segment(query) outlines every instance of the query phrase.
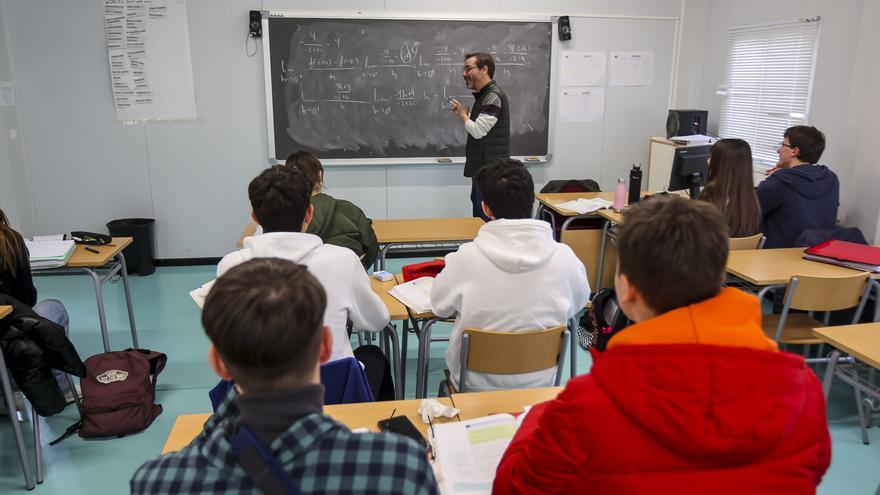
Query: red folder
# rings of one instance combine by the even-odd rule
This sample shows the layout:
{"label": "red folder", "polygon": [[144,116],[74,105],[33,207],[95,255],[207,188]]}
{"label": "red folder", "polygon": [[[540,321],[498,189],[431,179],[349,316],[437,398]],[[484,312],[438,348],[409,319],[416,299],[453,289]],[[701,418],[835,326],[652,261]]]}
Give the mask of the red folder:
{"label": "red folder", "polygon": [[834,259],[842,261],[854,262],[869,265],[876,266],[880,265],[880,247],[836,240],[830,240],[805,250],[806,254]]}

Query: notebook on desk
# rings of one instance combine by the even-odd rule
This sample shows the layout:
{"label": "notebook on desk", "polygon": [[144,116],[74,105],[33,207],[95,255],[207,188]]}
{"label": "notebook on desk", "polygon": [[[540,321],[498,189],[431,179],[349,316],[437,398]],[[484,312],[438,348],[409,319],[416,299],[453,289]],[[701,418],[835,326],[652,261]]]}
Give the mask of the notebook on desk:
{"label": "notebook on desk", "polygon": [[432,311],[430,296],[434,278],[432,277],[422,277],[417,279],[398,285],[389,290],[388,293],[410,309],[417,313],[426,313]]}
{"label": "notebook on desk", "polygon": [[445,494],[490,495],[497,467],[503,455],[526,414],[520,414],[517,418],[510,414],[494,414],[485,417],[464,421],[433,425],[433,429],[429,431],[429,437],[433,445],[435,456],[435,463],[439,463],[440,483]]}
{"label": "notebook on desk", "polygon": [[880,247],[836,240],[829,240],[806,250],[804,258],[811,260],[829,263],[870,272],[880,272]]}
{"label": "notebook on desk", "polygon": [[74,241],[57,239],[53,236],[43,236],[43,238],[37,238],[30,240],[25,240],[25,244],[28,250],[30,258],[30,265],[32,269],[42,269],[60,267],[65,265],[72,255],[75,249]]}

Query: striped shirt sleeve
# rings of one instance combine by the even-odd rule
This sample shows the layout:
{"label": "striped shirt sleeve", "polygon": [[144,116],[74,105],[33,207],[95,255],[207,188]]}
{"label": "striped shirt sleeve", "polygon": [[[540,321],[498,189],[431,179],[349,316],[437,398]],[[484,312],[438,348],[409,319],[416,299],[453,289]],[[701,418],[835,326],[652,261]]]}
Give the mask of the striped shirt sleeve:
{"label": "striped shirt sleeve", "polygon": [[495,93],[490,93],[486,96],[481,108],[480,113],[475,121],[469,120],[465,122],[465,129],[473,138],[478,139],[485,137],[495,124],[501,113],[501,98]]}

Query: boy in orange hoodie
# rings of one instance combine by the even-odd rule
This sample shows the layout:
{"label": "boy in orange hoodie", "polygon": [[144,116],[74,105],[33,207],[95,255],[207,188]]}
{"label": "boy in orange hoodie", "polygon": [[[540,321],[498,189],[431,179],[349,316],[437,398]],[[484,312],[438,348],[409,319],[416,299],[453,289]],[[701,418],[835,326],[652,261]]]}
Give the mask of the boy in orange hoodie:
{"label": "boy in orange hoodie", "polygon": [[618,265],[614,284],[622,311],[636,323],[615,335],[589,374],[572,379],[557,399],[535,406],[527,416],[498,467],[493,493],[508,493],[813,493],[830,462],[830,443],[820,382],[801,357],[781,352],[762,332],[760,306],[755,297],[735,289],[722,287],[728,251],[728,235],[725,220],[713,205],[679,198],[655,198],[627,209],[618,237]]}

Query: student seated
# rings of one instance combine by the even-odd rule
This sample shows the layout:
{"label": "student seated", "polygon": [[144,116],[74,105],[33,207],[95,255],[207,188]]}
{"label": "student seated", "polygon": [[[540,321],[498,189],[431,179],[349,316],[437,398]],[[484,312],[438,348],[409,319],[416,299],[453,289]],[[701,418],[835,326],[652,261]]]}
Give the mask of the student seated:
{"label": "student seated", "polygon": [[314,207],[314,216],[306,232],[320,236],[325,243],[348,248],[361,258],[361,262],[365,268],[372,266],[378,255],[378,242],[370,221],[359,207],[348,201],[334,198],[322,192],[324,187],[323,176],[324,171],[321,163],[315,155],[306,151],[297,151],[289,155],[285,165],[299,168],[314,185],[311,195],[311,203]]}
{"label": "student seated", "polygon": [[357,256],[349,249],[323,243],[317,235],[305,233],[313,217],[314,207],[308,202],[313,185],[298,168],[277,165],[265,170],[250,183],[248,193],[253,210],[252,218],[264,228],[264,234],[245,238],[242,250],[228,254],[219,263],[217,271],[218,278],[234,266],[253,258],[276,257],[304,264],[323,286],[329,296],[323,322],[333,331],[334,339],[331,360],[353,356],[347,329],[347,321],[351,320],[355,330],[381,331],[390,320],[390,316],[382,300],[372,291],[370,281]]}
{"label": "student seated", "polygon": [[740,139],[722,139],[713,144],[710,154],[706,185],[700,194],[698,199],[714,204],[722,213],[728,225],[730,237],[749,237],[761,232],[761,212],[754,186],[752,153],[748,143]]}
{"label": "student seated", "polygon": [[[336,245],[350,249],[359,257],[364,268],[369,268],[376,260],[379,251],[378,242],[370,221],[359,207],[349,201],[337,199],[322,192],[324,187],[323,176],[324,171],[321,163],[315,155],[307,151],[295,151],[288,156],[285,165],[297,168],[303,172],[313,185],[311,196],[311,203],[314,207],[313,217],[308,227],[307,233],[319,236],[324,243]],[[258,235],[264,232],[258,227],[253,230],[253,235]]]}
{"label": "student seated", "polygon": [[[454,387],[459,374],[462,332],[466,328],[511,332],[542,329],[563,325],[585,306],[590,294],[585,267],[569,247],[554,241],[549,223],[531,218],[534,199],[534,185],[531,175],[518,160],[509,159],[496,162],[480,170],[473,180],[483,195],[482,208],[491,221],[482,226],[473,242],[462,245],[457,251],[446,256],[446,266],[433,283],[431,302],[434,314],[441,317],[457,314],[446,355],[446,361]],[[516,375],[502,375],[468,372],[468,388],[478,390],[504,389],[524,387],[553,386],[556,368]]]}
{"label": "student seated", "polygon": [[[64,329],[65,336],[69,335],[69,315],[61,301],[54,299],[45,299],[38,302],[38,293],[33,281],[30,265],[29,252],[21,235],[11,227],[8,219],[2,209],[0,209],[0,293],[9,296],[33,309],[38,315],[59,325]],[[56,370],[52,371],[62,392],[72,400],[72,392],[69,387],[69,383],[63,372]],[[11,365],[16,363],[7,363]]]}
{"label": "student seated", "polygon": [[556,399],[532,407],[500,462],[494,484],[494,494],[545,492],[550,493],[813,493],[830,463],[831,446],[821,385],[801,356],[780,352],[761,330],[761,309],[755,296],[732,288],[722,288],[728,251],[728,231],[719,210],[705,203],[677,198],[654,198],[627,208],[617,237],[618,254],[615,287],[621,309],[635,323],[616,334],[589,374],[573,378]]}
{"label": "student seated", "polygon": [[814,127],[801,125],[788,128],[777,150],[779,161],[775,167],[768,172],[769,176],[756,189],[763,216],[763,232],[766,238],[765,248],[782,248],[795,246],[795,241],[802,232],[809,229],[835,229],[839,202],[839,178],[827,166],[817,164],[825,148],[825,138],[823,133]]}
{"label": "student seated", "polygon": [[[254,481],[245,465],[256,465],[258,472],[268,468],[258,455],[237,454],[232,446],[241,431],[250,431],[280,465],[279,471],[304,493],[350,493],[433,494],[439,491],[424,449],[411,440],[396,434],[355,433],[322,413],[323,386],[319,383],[319,365],[328,361],[332,354],[334,334],[322,322],[327,295],[319,282],[304,266],[276,258],[253,259],[233,268],[218,279],[207,298],[202,314],[202,324],[211,343],[208,356],[212,368],[223,379],[236,381],[237,385],[205,424],[203,432],[182,450],[148,462],[139,468],[129,484],[132,494],[215,493],[267,493],[263,484]],[[276,480],[271,471],[260,479]]]}

